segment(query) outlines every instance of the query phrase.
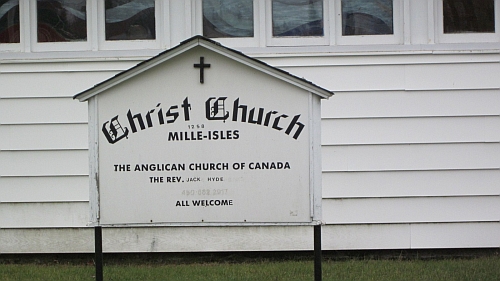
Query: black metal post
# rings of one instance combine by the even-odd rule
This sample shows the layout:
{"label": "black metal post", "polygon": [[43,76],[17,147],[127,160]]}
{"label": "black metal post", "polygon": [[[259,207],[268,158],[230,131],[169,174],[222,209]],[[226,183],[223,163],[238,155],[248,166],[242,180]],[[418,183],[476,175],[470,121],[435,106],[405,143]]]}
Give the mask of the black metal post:
{"label": "black metal post", "polygon": [[314,228],[314,256],[315,254],[314,261],[314,265],[315,281],[322,281],[322,256],[321,235],[321,225],[315,225]]}
{"label": "black metal post", "polygon": [[103,281],[103,261],[102,240],[102,227],[100,226],[95,226],[94,231],[95,229],[95,257],[96,277],[96,281]]}

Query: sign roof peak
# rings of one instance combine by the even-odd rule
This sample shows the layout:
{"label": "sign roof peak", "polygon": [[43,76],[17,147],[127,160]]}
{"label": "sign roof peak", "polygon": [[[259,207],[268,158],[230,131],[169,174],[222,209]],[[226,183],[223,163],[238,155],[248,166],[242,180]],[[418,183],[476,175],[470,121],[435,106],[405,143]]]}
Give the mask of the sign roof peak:
{"label": "sign roof peak", "polygon": [[334,94],[332,92],[313,83],[303,78],[300,78],[283,70],[279,69],[259,60],[248,56],[239,51],[226,47],[215,41],[200,35],[196,35],[182,42],[178,45],[161,53],[113,76],[80,93],[76,94],[73,98],[81,101],[85,101],[94,96],[100,93],[149,69],[183,53],[195,47],[200,46],[230,58],[272,76],[315,94],[323,98],[328,98]]}

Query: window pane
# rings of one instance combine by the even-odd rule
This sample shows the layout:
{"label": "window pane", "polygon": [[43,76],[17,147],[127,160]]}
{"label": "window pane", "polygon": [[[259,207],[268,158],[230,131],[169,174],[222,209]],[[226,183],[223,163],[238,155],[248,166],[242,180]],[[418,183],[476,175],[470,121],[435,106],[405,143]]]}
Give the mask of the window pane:
{"label": "window pane", "polygon": [[76,41],[84,41],[87,39],[86,18],[86,0],[37,0],[38,33],[38,42],[53,42]]}
{"label": "window pane", "polygon": [[232,37],[254,37],[253,20],[253,0],[203,0],[203,35],[211,38]]}
{"label": "window pane", "polygon": [[19,43],[20,41],[19,14],[19,0],[0,0],[0,43]]}
{"label": "window pane", "polygon": [[324,36],[323,25],[323,0],[272,0],[272,13],[273,35],[277,37],[284,36]]}
{"label": "window pane", "polygon": [[494,33],[495,31],[494,4],[494,0],[443,0],[443,13],[444,33],[469,33],[471,32]]}
{"label": "window pane", "polygon": [[342,35],[346,36],[353,35],[382,35],[393,34],[393,0],[342,0]]}
{"label": "window pane", "polygon": [[105,18],[106,40],[151,40],[156,38],[155,25],[155,0],[105,0]]}

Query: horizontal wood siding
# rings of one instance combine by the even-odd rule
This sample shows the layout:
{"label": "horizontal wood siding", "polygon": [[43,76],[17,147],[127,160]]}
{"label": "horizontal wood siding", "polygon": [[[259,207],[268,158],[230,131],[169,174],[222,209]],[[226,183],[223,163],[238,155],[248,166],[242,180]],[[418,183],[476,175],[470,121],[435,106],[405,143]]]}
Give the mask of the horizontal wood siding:
{"label": "horizontal wood siding", "polygon": [[19,151],[0,151],[0,168],[2,171],[2,176],[65,176],[88,175],[88,152],[85,148],[80,150],[39,150],[29,151],[25,150]]}
{"label": "horizontal wood siding", "polygon": [[394,90],[370,92],[366,91],[360,91],[348,92],[336,91],[335,96],[322,102],[322,116],[325,118],[374,118],[395,117],[399,118],[404,117],[454,117],[477,116],[497,116],[500,111],[500,96],[497,89],[479,89],[475,90],[440,90],[418,91],[410,91]]}
{"label": "horizontal wood siding", "polygon": [[495,130],[495,128],[500,128],[500,116],[468,116],[466,117],[429,117],[399,118],[376,118],[364,119],[360,118],[346,119],[324,119],[322,122],[322,145],[355,145],[392,144],[425,144],[458,143],[500,142],[500,130]]}
{"label": "horizontal wood siding", "polygon": [[[212,251],[253,251],[260,248],[272,251],[309,250],[313,248],[313,235],[311,227],[231,227],[225,228],[203,227],[177,227],[173,228],[157,227],[150,228],[103,228],[103,251],[108,252],[189,252]],[[0,236],[2,240],[8,242],[0,244],[0,253],[7,253],[56,252],[93,252],[94,248],[93,230],[89,228],[44,228],[42,229],[0,229]]]}
{"label": "horizontal wood siding", "polygon": [[459,245],[464,248],[498,248],[500,243],[500,223],[496,222],[488,223],[461,223],[439,224],[438,228],[435,224],[413,224],[411,228],[412,234],[412,239],[411,243],[413,248],[417,249],[422,248],[455,248]]}
{"label": "horizontal wood siding", "polygon": [[17,98],[70,97],[114,75],[117,72],[36,72],[32,72],[17,73],[19,72],[0,73],[0,85],[3,85],[2,96],[6,98]]}
{"label": "horizontal wood siding", "polygon": [[[335,92],[335,96],[322,102],[323,217],[326,224],[323,228],[323,250],[488,247],[500,247],[500,89],[500,55],[481,53],[445,54],[416,52],[397,54],[254,55],[265,61]],[[93,231],[87,227],[89,209],[88,178],[87,104],[73,100],[72,96],[136,64],[138,60],[101,60],[93,61],[0,63],[0,215],[0,253],[93,252]],[[306,250],[312,249],[312,227],[255,227],[203,228],[176,227],[172,228],[137,228],[105,229],[104,234],[104,247],[107,252]]]}
{"label": "horizontal wood siding", "polygon": [[5,125],[0,126],[0,135],[4,136],[0,140],[1,147],[5,150],[41,150],[86,149],[88,148],[88,128],[86,123],[68,124],[62,124],[53,123],[49,124],[27,124]]}
{"label": "horizontal wood siding", "polygon": [[5,228],[29,228],[66,227],[82,227],[86,225],[89,220],[88,218],[89,202],[68,202],[46,203],[8,203],[2,202],[0,205],[0,212],[2,215],[0,218],[0,225]]}
{"label": "horizontal wood siding", "polygon": [[[320,70],[324,73],[321,85],[339,90],[334,97],[322,102],[323,217],[326,223],[323,240],[327,249],[339,249],[500,247],[500,225],[500,129],[500,81],[496,78],[500,70],[498,56],[479,56],[475,59],[484,61],[450,61],[450,57],[403,62],[401,57],[384,57],[387,61],[378,65],[358,61],[360,67],[336,65],[332,58],[311,72],[319,76]],[[306,77],[308,67],[290,64],[289,71]]]}
{"label": "horizontal wood siding", "polygon": [[329,224],[371,224],[384,223],[388,224],[395,223],[434,223],[457,222],[492,222],[497,221],[500,216],[500,196],[465,196],[461,197],[421,197],[399,198],[364,198],[342,199],[323,199],[323,218]]}
{"label": "horizontal wood siding", "polygon": [[8,202],[12,203],[45,202],[88,202],[89,198],[89,179],[88,175],[83,175],[79,176],[18,176],[12,177],[4,176],[0,177],[0,202],[4,203]]}
{"label": "horizontal wood siding", "polygon": [[499,183],[500,181],[500,172],[496,169],[485,169],[483,170],[472,169],[468,170],[435,170],[389,171],[323,172],[323,198],[340,199],[358,198],[395,197],[427,197],[462,196],[496,195],[500,195]]}
{"label": "horizontal wood siding", "polygon": [[0,99],[0,116],[1,124],[62,124],[87,123],[88,118],[87,107],[86,103],[81,103],[77,102],[70,97],[66,97],[64,98],[6,98]]}
{"label": "horizontal wood siding", "polygon": [[[253,228],[231,227],[225,229],[200,227],[179,227],[177,228],[141,228],[103,229],[104,252],[192,252],[215,251],[253,251],[257,249],[281,251],[294,250],[313,250],[312,227],[265,227]],[[349,225],[327,225],[322,227],[322,249],[350,250],[367,249],[456,248],[458,244],[463,248],[489,248],[498,247],[500,226],[499,222],[487,223],[440,223],[437,229],[435,224],[371,224]],[[0,246],[0,253],[92,253],[94,249],[94,237],[93,228],[38,228],[16,229],[0,229],[0,236],[3,242]]]}
{"label": "horizontal wood siding", "polygon": [[[79,239],[89,240],[93,237],[81,237],[89,231],[78,229],[86,226],[89,220],[88,143],[88,116],[87,105],[73,100],[73,95],[115,74],[119,70],[102,68],[106,64],[96,63],[103,69],[88,69],[89,63],[46,63],[0,64],[0,82],[3,86],[0,96],[0,211],[0,226],[8,231],[1,234],[2,248],[0,252],[88,252],[88,248],[81,249]],[[49,232],[46,228],[59,228],[70,227],[76,228]],[[40,235],[50,235],[45,238]],[[11,236],[12,230],[16,235]]]}
{"label": "horizontal wood siding", "polygon": [[[291,58],[289,63],[283,63],[283,59],[278,61],[285,65],[283,69],[300,77],[306,77],[322,87],[336,91],[388,91],[393,90],[416,91],[428,90],[432,91],[439,90],[463,90],[498,89],[498,76],[500,55],[484,55],[484,61],[480,58],[476,61],[463,61],[459,59],[454,60],[455,56],[442,62],[427,56],[421,57],[417,54],[412,56],[406,56],[407,61],[401,61],[397,55],[391,56],[380,56],[387,61],[380,63],[370,63],[372,57],[365,57],[365,63],[356,65],[348,63],[340,65],[335,62],[337,58],[333,56],[320,65],[294,63]],[[269,59],[270,64],[275,60]],[[345,61],[346,57],[339,59]],[[478,57],[483,56],[478,53]]]}
{"label": "horizontal wood siding", "polygon": [[94,233],[90,228],[77,227],[73,228],[27,228],[5,229],[0,229],[0,238],[2,243],[0,245],[0,253],[7,254],[32,253],[92,253],[94,250]]}
{"label": "horizontal wood siding", "polygon": [[322,239],[323,243],[323,248],[328,249],[348,250],[359,249],[411,249],[448,248],[497,248],[500,242],[498,234],[500,230],[500,224],[497,222],[479,222],[475,223],[469,222],[469,223],[411,224],[368,224],[346,225],[328,225],[323,227]]}
{"label": "horizontal wood siding", "polygon": [[441,144],[413,144],[386,145],[363,145],[341,146],[323,146],[322,151],[323,171],[395,171],[420,170],[491,169],[499,169],[500,143],[463,143]]}

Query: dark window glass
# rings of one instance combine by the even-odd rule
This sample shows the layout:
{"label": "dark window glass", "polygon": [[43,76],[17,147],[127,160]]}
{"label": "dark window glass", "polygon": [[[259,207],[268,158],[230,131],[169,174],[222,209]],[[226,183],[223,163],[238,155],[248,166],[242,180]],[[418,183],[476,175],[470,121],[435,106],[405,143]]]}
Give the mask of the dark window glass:
{"label": "dark window glass", "polygon": [[384,35],[393,34],[393,0],[342,0],[342,35],[346,36],[353,35]]}
{"label": "dark window glass", "polygon": [[155,25],[155,5],[154,0],[105,0],[105,28],[106,40],[152,40],[156,38]]}
{"label": "dark window glass", "polygon": [[254,37],[254,31],[253,0],[203,0],[203,35],[211,38],[234,37]]}
{"label": "dark window glass", "polygon": [[494,0],[443,0],[443,15],[444,33],[491,33],[495,32]]}
{"label": "dark window glass", "polygon": [[19,13],[19,0],[0,0],[0,43],[19,43],[20,41]]}
{"label": "dark window glass", "polygon": [[272,18],[273,36],[277,37],[296,36],[324,36],[323,23],[323,0],[272,0]]}
{"label": "dark window glass", "polygon": [[37,29],[38,42],[53,42],[76,41],[84,41],[87,39],[86,18],[86,0],[37,0],[37,16],[38,18]]}

